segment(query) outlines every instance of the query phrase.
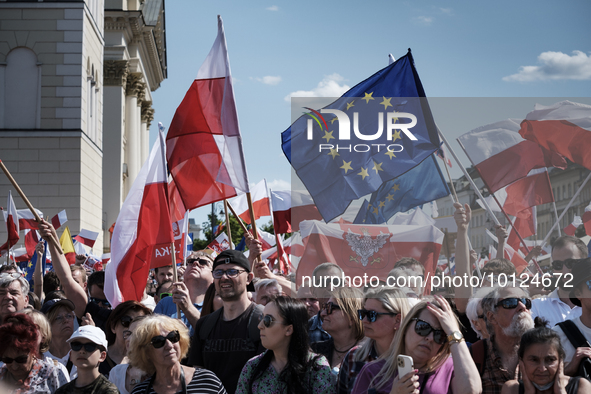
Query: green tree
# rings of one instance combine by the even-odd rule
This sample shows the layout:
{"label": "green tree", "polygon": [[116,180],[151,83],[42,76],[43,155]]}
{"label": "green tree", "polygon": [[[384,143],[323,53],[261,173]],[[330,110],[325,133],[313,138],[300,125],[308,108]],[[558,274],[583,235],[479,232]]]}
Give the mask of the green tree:
{"label": "green tree", "polygon": [[[202,226],[205,239],[196,239],[193,243],[193,250],[201,250],[206,248],[214,237],[212,237],[212,221],[215,226],[225,222],[225,216],[223,212],[220,214],[208,214],[208,221],[202,223]],[[232,241],[236,246],[240,241],[244,233],[239,223],[237,218],[230,213],[229,217],[230,223],[230,228],[232,236]],[[222,231],[226,231],[225,225]]]}

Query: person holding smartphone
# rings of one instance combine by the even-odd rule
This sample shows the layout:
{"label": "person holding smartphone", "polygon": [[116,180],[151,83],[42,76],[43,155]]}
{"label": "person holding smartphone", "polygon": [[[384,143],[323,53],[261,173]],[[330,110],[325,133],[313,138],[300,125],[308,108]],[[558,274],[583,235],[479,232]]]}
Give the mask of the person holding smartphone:
{"label": "person holding smartphone", "polygon": [[[443,297],[435,296],[433,301],[422,301],[413,307],[402,322],[387,352],[378,360],[364,366],[358,376],[352,394],[364,394],[370,392],[400,394],[446,394],[450,393],[475,394],[481,393],[482,387],[479,374],[460,331],[459,323],[449,304]],[[414,369],[402,376],[398,374],[398,355],[408,356],[413,359]]]}

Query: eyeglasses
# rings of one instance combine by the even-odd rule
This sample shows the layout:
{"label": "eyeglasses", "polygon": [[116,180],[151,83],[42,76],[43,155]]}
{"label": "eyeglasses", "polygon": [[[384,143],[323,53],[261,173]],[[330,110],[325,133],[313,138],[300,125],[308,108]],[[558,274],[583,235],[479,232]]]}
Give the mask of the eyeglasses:
{"label": "eyeglasses", "polygon": [[446,342],[447,336],[442,329],[435,329],[427,322],[417,318],[412,318],[416,321],[415,328],[415,332],[419,335],[423,337],[427,337],[433,331],[433,338],[434,342],[438,344],[442,344]]}
{"label": "eyeglasses", "polygon": [[505,309],[515,309],[518,305],[520,301],[526,308],[526,309],[530,310],[532,305],[531,300],[528,298],[518,298],[512,297],[514,298],[507,298],[500,301],[496,304],[497,307],[500,306]]}
{"label": "eyeglasses", "polygon": [[24,364],[28,361],[29,357],[29,355],[22,355],[15,358],[5,357],[6,356],[1,357],[1,361],[6,364],[11,364],[12,362],[16,362],[20,364]]}
{"label": "eyeglasses", "polygon": [[573,263],[577,262],[579,260],[577,259],[568,259],[563,261],[559,260],[556,260],[551,263],[553,269],[556,270],[562,270],[564,265],[568,269],[572,269]]}
{"label": "eyeglasses", "polygon": [[133,318],[127,315],[124,315],[120,320],[121,325],[125,328],[128,328],[130,325],[133,319]]}
{"label": "eyeglasses", "polygon": [[162,299],[167,297],[172,296],[172,293],[161,293],[160,296],[161,301]]}
{"label": "eyeglasses", "polygon": [[196,263],[203,267],[210,265],[212,263],[208,260],[204,259],[191,259],[187,260],[187,265],[193,265]]}
{"label": "eyeglasses", "polygon": [[98,298],[90,297],[90,302],[93,302],[97,304],[103,304],[105,308],[110,308],[111,306],[108,300],[106,299],[102,299]]}
{"label": "eyeglasses", "polygon": [[331,302],[328,302],[322,305],[322,309],[325,310],[327,315],[331,315],[334,310],[339,310],[341,309],[339,305]]}
{"label": "eyeglasses", "polygon": [[384,313],[371,310],[369,310],[361,309],[357,311],[358,313],[359,320],[362,321],[366,316],[368,320],[368,321],[372,323],[376,321],[378,316],[383,315],[395,316],[396,314],[397,313],[390,312]]}
{"label": "eyeglasses", "polygon": [[278,321],[271,315],[267,314],[267,315],[262,316],[260,320],[266,328],[268,328],[272,325]]}
{"label": "eyeglasses", "polygon": [[73,321],[74,319],[74,315],[72,314],[67,314],[63,315],[58,315],[54,320],[54,322],[61,324],[65,322]]}
{"label": "eyeglasses", "polygon": [[228,278],[234,278],[238,277],[239,273],[246,272],[246,270],[240,269],[230,269],[226,270],[219,269],[215,270],[214,270],[212,274],[215,279],[220,279],[222,278],[224,274],[226,274]]}
{"label": "eyeglasses", "polygon": [[75,341],[70,343],[70,346],[73,351],[79,351],[83,348],[87,353],[91,353],[95,351],[98,347],[98,346],[100,346],[93,342],[83,343]]}
{"label": "eyeglasses", "polygon": [[170,341],[173,344],[179,342],[180,338],[180,336],[179,331],[174,330],[176,331],[172,331],[166,336],[159,335],[152,338],[151,341],[152,346],[156,349],[162,348],[165,344],[166,340]]}

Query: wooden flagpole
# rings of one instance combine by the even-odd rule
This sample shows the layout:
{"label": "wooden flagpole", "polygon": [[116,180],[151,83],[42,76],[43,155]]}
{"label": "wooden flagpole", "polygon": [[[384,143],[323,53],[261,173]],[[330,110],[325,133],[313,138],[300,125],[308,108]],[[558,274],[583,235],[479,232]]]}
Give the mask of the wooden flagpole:
{"label": "wooden flagpole", "polygon": [[[176,263],[176,255],[174,239],[171,245],[172,266],[173,268],[173,281],[174,283],[178,282],[178,275]],[[176,304],[177,319],[181,320],[180,308],[178,304]]]}
{"label": "wooden flagpole", "polygon": [[[42,220],[24,193],[10,173],[2,161],[0,159],[0,166],[5,174],[17,191],[27,206],[34,216],[36,220],[39,224]],[[63,251],[59,242],[52,237],[50,237],[51,242],[56,246],[57,250],[60,255],[63,255]],[[18,218],[15,219],[18,220]]]}
{"label": "wooden flagpole", "polygon": [[227,200],[224,199],[224,208],[225,214],[226,228],[226,232],[230,243],[231,249],[234,249],[232,239],[231,229],[230,224],[228,206]]}
{"label": "wooden flagpole", "polygon": [[237,219],[240,225],[244,232],[244,233],[248,233],[249,232],[247,228],[244,224],[241,219],[236,213],[230,203],[226,204],[232,213]]}
{"label": "wooden flagpole", "polygon": [[[257,230],[254,212],[251,195],[249,191],[246,194],[249,210],[251,221],[252,230],[254,239],[258,239],[258,232]],[[261,262],[261,255],[259,254],[256,259],[253,265],[256,264],[257,260]]]}

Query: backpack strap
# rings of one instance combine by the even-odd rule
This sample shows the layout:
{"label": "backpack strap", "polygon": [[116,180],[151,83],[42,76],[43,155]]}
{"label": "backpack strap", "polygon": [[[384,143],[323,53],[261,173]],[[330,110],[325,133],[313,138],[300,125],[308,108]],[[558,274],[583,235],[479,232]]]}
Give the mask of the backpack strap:
{"label": "backpack strap", "polygon": [[479,340],[472,344],[469,350],[475,364],[479,372],[481,377],[483,376],[486,358],[487,358],[487,348],[485,340]]}
{"label": "backpack strap", "polygon": [[562,330],[575,349],[581,347],[591,347],[591,346],[584,336],[580,331],[576,325],[572,320],[566,320],[557,324]]}
{"label": "backpack strap", "polygon": [[255,342],[260,341],[260,331],[258,325],[263,315],[264,306],[262,305],[255,304],[253,311],[250,315],[248,323],[248,331],[249,331],[248,335],[249,339]]}
{"label": "backpack strap", "polygon": [[202,323],[200,326],[198,335],[201,341],[205,341],[213,330],[222,312],[223,308],[220,308],[206,316],[202,319]]}

